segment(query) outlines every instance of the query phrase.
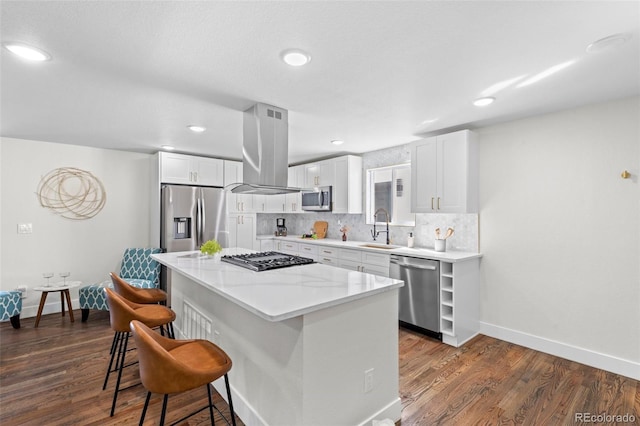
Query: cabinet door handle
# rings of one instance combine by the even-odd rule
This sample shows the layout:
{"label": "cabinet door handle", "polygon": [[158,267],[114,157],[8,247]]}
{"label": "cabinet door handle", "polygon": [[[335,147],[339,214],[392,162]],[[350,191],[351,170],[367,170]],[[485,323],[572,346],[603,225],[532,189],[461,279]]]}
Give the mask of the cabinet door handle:
{"label": "cabinet door handle", "polygon": [[440,210],[440,197],[437,197],[437,209]]}
{"label": "cabinet door handle", "polygon": [[434,197],[431,197],[431,209],[434,210]]}

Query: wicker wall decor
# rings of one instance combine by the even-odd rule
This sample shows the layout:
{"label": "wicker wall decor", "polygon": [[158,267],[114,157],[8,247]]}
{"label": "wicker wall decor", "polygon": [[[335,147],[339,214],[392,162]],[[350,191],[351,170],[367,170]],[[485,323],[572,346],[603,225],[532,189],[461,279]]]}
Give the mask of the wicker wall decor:
{"label": "wicker wall decor", "polygon": [[92,218],[100,212],[106,203],[106,193],[103,185],[100,180],[91,173],[87,171],[72,167],[56,168],[40,179],[36,195],[42,207],[50,209],[55,213],[65,218],[75,220],[84,220]]}

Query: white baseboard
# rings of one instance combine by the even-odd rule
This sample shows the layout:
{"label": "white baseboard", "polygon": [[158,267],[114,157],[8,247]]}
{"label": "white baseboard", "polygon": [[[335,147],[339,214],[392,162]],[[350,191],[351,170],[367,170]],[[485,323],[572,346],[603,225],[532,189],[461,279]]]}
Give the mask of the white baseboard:
{"label": "white baseboard", "polygon": [[624,376],[640,381],[640,363],[597,352],[522,332],[483,322],[480,322],[480,333],[492,337],[539,351]]}
{"label": "white baseboard", "polygon": [[358,425],[359,426],[367,426],[372,425],[374,420],[381,420],[390,419],[395,423],[401,419],[401,414],[402,406],[400,397],[399,397],[377,412],[377,413]]}

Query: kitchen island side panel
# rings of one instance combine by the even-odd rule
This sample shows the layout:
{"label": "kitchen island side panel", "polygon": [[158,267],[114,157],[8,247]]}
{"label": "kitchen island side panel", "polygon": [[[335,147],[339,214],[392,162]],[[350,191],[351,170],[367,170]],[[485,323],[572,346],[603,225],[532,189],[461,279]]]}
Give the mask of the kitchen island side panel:
{"label": "kitchen island side panel", "polygon": [[[401,410],[398,388],[397,289],[281,321],[267,321],[215,293],[205,286],[172,271],[172,307],[176,313],[175,329],[179,338],[189,338],[199,326],[193,326],[193,322],[203,324],[204,336],[224,349],[233,360],[233,367],[229,374],[235,411],[246,425],[321,424],[346,425],[362,424],[375,418],[391,418],[395,421],[399,419]],[[364,392],[364,369],[374,368],[374,386],[370,392]],[[214,383],[220,394],[224,396],[224,383],[220,380]]]}

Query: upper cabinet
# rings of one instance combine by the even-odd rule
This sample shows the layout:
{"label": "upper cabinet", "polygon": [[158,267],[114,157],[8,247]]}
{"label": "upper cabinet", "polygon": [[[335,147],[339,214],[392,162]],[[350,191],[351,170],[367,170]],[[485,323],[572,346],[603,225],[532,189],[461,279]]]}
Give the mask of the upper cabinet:
{"label": "upper cabinet", "polygon": [[[288,186],[302,188],[305,186],[305,165],[299,165],[297,166],[292,166],[288,168]],[[302,213],[301,204],[301,192],[291,193],[285,195],[285,201],[286,211],[290,213]]]}
{"label": "upper cabinet", "polygon": [[[229,213],[240,212],[252,212],[254,208],[253,205],[254,196],[247,194],[235,194],[230,191],[226,191],[227,195],[227,209]],[[224,160],[224,186],[236,183],[243,183],[243,163],[238,161]]]}
{"label": "upper cabinet", "polygon": [[159,158],[160,164],[160,174],[162,183],[184,184],[222,187],[224,184],[223,160],[213,158],[201,157],[179,154],[160,152]]}
{"label": "upper cabinet", "polygon": [[357,156],[349,155],[332,159],[335,169],[335,175],[332,191],[333,208],[332,212],[336,214],[362,214],[363,210],[363,203],[362,196],[363,192],[362,177],[363,173],[362,166],[362,158]]}
{"label": "upper cabinet", "polygon": [[428,138],[414,142],[411,148],[411,180],[412,184],[411,199],[412,211],[416,213],[478,213],[478,174],[477,143],[475,134],[467,130],[447,134]]}
{"label": "upper cabinet", "polygon": [[334,159],[332,159],[306,164],[304,165],[305,177],[304,187],[309,188],[323,186],[333,186],[335,182],[335,170]]}

